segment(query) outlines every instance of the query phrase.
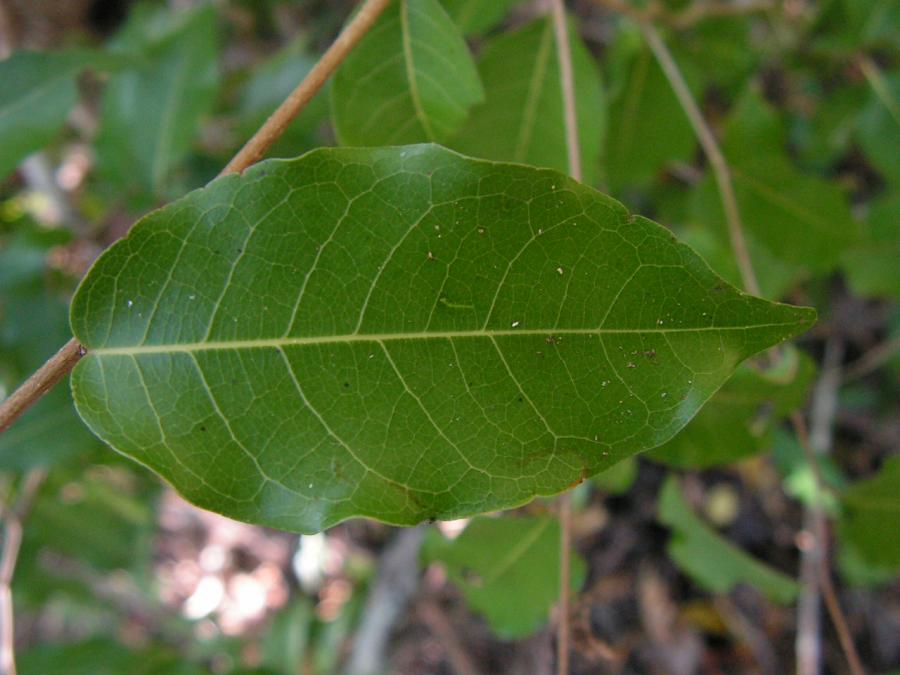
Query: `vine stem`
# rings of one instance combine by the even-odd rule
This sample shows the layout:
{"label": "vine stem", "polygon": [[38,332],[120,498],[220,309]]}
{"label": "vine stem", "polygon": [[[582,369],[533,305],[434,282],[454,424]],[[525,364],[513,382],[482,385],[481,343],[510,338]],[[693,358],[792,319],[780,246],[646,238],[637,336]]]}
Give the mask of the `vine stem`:
{"label": "vine stem", "polygon": [[[358,12],[303,80],[221,171],[219,176],[241,172],[262,158],[266,151],[282,134],[290,123],[309,102],[368,31],[392,0],[365,0]],[[65,377],[87,351],[73,338],[67,343],[0,404],[0,433],[4,432],[26,411]]]}
{"label": "vine stem", "polygon": [[759,284],[753,267],[747,244],[734,190],[729,166],[712,131],[706,122],[670,52],[654,26],[646,22],[638,22],[649,47],[660,65],[690,122],[693,129],[711,165],[719,191],[727,223],[731,245],[745,289],[753,295],[761,295]]}
{"label": "vine stem", "polygon": [[14,617],[11,585],[21,545],[24,521],[38,492],[46,477],[46,469],[33,469],[26,474],[14,505],[3,513],[4,536],[0,556],[0,672],[4,675],[16,675],[14,644]]}
{"label": "vine stem", "polygon": [[[756,296],[761,294],[748,249],[733,187],[730,169],[715,137],[699,109],[674,59],[654,26],[647,21],[638,21],[647,43],[664,72],[693,128],[714,172],[727,221],[733,254],[737,262],[745,289]],[[813,583],[817,582],[851,671],[855,675],[863,675],[864,672],[831,578],[828,559],[827,522],[818,504],[818,513],[811,520],[816,549],[815,562],[817,568]],[[792,425],[811,465],[818,495],[823,493],[825,485],[815,454],[810,445],[803,416],[798,410],[791,414]],[[835,385],[837,388],[840,378],[838,373]],[[769,355],[776,359],[774,349]]]}
{"label": "vine stem", "polygon": [[[580,183],[582,179],[580,150],[575,99],[575,87],[571,56],[571,48],[565,11],[564,0],[551,0],[550,6],[553,20],[560,73],[560,83],[564,114],[566,144],[569,174]],[[560,526],[560,580],[557,632],[557,675],[569,675],[570,627],[570,616],[571,568],[572,516],[571,497],[568,492],[560,495],[558,499],[558,507]]]}

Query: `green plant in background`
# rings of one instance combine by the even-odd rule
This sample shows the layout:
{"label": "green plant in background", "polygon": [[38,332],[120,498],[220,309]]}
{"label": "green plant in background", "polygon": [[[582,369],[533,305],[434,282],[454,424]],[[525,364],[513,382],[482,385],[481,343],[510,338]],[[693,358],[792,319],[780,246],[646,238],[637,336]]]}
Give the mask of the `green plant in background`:
{"label": "green plant in background", "polygon": [[[8,512],[5,542],[30,510],[18,572],[25,607],[39,607],[53,594],[33,568],[42,549],[84,559],[91,570],[126,568],[146,579],[134,552],[147,551],[158,484],[95,440],[156,472],[193,504],[245,522],[311,535],[357,515],[396,525],[478,516],[559,494],[591,478],[601,492],[627,494],[637,474],[636,452],[672,469],[658,493],[658,522],[672,532],[667,553],[688,578],[714,595],[746,583],[777,604],[803,603],[810,586],[752,557],[695,513],[675,474],[762,456],[772,448],[787,491],[803,504],[817,547],[827,547],[827,518],[837,522],[841,574],[852,584],[894,579],[900,558],[890,545],[897,459],[863,471],[828,458],[841,375],[832,280],[838,271],[861,298],[897,299],[899,137],[896,35],[899,20],[889,3],[833,0],[799,18],[779,4],[743,8],[739,3],[609,3],[601,59],[583,34],[586,14],[539,13],[528,3],[492,0],[367,0],[318,63],[309,36],[294,37],[268,61],[224,78],[221,72],[224,15],[205,3],[182,13],[140,4],[120,31],[101,48],[15,53],[0,65],[0,173],[33,176],[75,146],[91,144],[95,165],[77,200],[50,191],[70,212],[62,227],[48,228],[13,179],[6,181],[0,217],[0,387],[9,396],[0,411],[0,463]],[[467,602],[503,638],[520,638],[544,626],[562,585],[577,591],[590,570],[577,556],[567,577],[569,521],[541,514],[475,518],[456,540],[429,531],[421,559],[442,563]],[[264,661],[275,673],[302,659],[326,673],[336,667],[336,644],[352,629],[359,603],[323,629],[306,601],[280,615]],[[56,662],[106,663],[124,673],[138,655],[150,672],[171,672],[173,651],[163,645],[142,656],[88,640],[76,649],[24,657],[21,667],[52,673]],[[58,254],[110,242],[103,225],[114,215],[147,213],[104,251],[74,289],[77,263]],[[40,390],[73,367],[70,392],[61,385],[41,399],[19,384],[73,334],[60,356],[42,369]],[[817,309],[832,333],[820,368],[806,346],[785,344],[814,326]],[[897,321],[884,319],[884,343],[857,362],[858,377],[891,360]],[[93,103],[96,135],[70,123],[79,100]],[[228,156],[286,96],[288,101],[230,163]],[[707,93],[718,120],[715,139],[695,104]],[[839,611],[833,616],[853,670],[858,659]],[[315,658],[304,643],[280,646],[279,630],[309,634]],[[822,579],[820,592],[832,595],[828,555],[819,555]],[[883,408],[897,391],[859,391]],[[79,495],[71,509],[52,498],[68,489]],[[209,656],[198,652],[181,661],[186,673]],[[813,389],[809,440],[801,411]],[[678,34],[670,54],[656,26]],[[559,664],[566,670],[564,601]],[[777,68],[782,92],[759,74]],[[834,178],[843,161],[858,184]],[[290,159],[256,162],[268,148]],[[333,71],[328,93],[310,99]]]}

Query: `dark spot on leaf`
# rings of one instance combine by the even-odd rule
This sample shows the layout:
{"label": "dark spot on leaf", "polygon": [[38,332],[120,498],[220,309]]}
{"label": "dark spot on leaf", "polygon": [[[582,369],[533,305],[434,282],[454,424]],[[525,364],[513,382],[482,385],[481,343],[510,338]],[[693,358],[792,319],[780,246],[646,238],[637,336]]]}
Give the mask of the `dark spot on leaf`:
{"label": "dark spot on leaf", "polygon": [[350,383],[348,382],[344,382],[343,384],[344,388],[348,388],[350,387]]}
{"label": "dark spot on leaf", "polygon": [[200,431],[204,432],[208,431],[207,430],[206,426],[200,426]]}
{"label": "dark spot on leaf", "polygon": [[521,403],[523,402],[523,398],[522,397],[518,397],[517,401]]}

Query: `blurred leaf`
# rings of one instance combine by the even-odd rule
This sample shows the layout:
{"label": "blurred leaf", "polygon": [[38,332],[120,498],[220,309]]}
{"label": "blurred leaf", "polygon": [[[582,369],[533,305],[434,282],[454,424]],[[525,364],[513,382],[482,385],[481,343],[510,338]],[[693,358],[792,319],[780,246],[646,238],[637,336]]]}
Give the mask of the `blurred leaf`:
{"label": "blurred leaf", "polygon": [[[299,38],[261,65],[252,68],[249,78],[242,90],[238,109],[240,138],[249,138],[265,121],[304,78],[316,63],[316,58],[307,51],[307,39]],[[268,151],[269,156],[297,156],[321,143],[318,130],[328,116],[328,100],[324,91],[313,98]]]}
{"label": "blurred leaf", "polygon": [[115,49],[136,55],[136,66],[113,76],[107,84],[103,94],[100,129],[96,142],[98,169],[107,180],[119,190],[148,202],[168,196],[172,172],[185,157],[196,137],[201,119],[211,110],[218,89],[216,16],[212,6],[206,5],[190,11],[176,12],[161,8],[153,14],[147,6],[140,6],[114,44]]}
{"label": "blurred leaf", "polygon": [[836,515],[838,511],[838,504],[833,491],[842,489],[846,481],[839,468],[828,455],[819,455],[817,459],[820,471],[830,490],[821,491],[814,470],[807,460],[806,455],[795,436],[782,429],[775,429],[772,437],[773,461],[784,479],[784,492],[809,508],[820,505],[830,514]]}
{"label": "blurred leaf", "polygon": [[[49,288],[46,258],[51,247],[65,242],[69,235],[64,231],[48,231],[19,220],[14,234],[0,240],[0,400],[4,397],[3,391],[12,392],[25,378],[58,350],[71,336],[68,321],[66,300],[62,294]],[[26,471],[37,466],[48,466],[98,447],[98,442],[86,429],[76,413],[67,387],[61,386],[53,389],[31,408],[7,431],[0,435],[0,470]]]}
{"label": "blurred leaf", "polygon": [[382,14],[377,23],[347,58],[335,75],[331,91],[332,114],[336,134],[341,144],[367,146],[394,145],[424,141],[445,141],[464,124],[473,105],[482,102],[484,94],[471,53],[453,21],[436,0],[397,0]]}
{"label": "blurred leaf", "polygon": [[[492,630],[503,639],[516,639],[529,635],[546,623],[550,610],[559,598],[559,548],[560,534],[557,520],[549,517],[535,518],[474,518],[458,538],[448,541],[435,528],[428,531],[422,555],[428,562],[443,562],[451,579],[458,585],[471,609],[485,616]],[[586,571],[584,561],[573,552],[571,570],[571,586],[575,591],[582,585]]]}
{"label": "blurred leaf", "polygon": [[665,481],[659,497],[659,520],[672,529],[672,536],[669,542],[668,551],[674,562],[697,583],[712,592],[720,594],[727,593],[738,584],[746,583],[756,588],[770,600],[786,606],[795,600],[799,587],[793,579],[755,559],[726,540],[694,514],[681,493],[677,477],[671,474]]}
{"label": "blurred leaf", "polygon": [[728,286],[665,229],[557,171],[475,160],[433,145],[367,149],[323,148],[291,161],[272,160],[219,180],[144,218],[95,262],[72,302],[72,330],[88,352],[73,371],[72,386],[81,416],[105,442],[164,476],[194,503],[239,519],[308,533],[353,516],[369,516],[397,524],[452,518],[521,504],[533,497],[557,492],[677,433],[745,358],[804,330],[816,319],[814,310],[756,300]]}
{"label": "blurred leaf", "polygon": [[638,463],[636,457],[632,456],[614,465],[608,469],[594,476],[592,480],[599,489],[606,493],[615,495],[622,494],[628,491],[636,478],[638,471]]}
{"label": "blurred leaf", "polygon": [[853,55],[859,52],[861,47],[896,47],[900,20],[900,5],[893,0],[825,0],[815,26],[815,46],[819,50],[840,55]]}
{"label": "blurred leaf", "polygon": [[[727,121],[722,148],[730,163],[739,209],[751,243],[764,247],[771,255],[796,267],[800,265],[814,273],[825,273],[832,269],[845,249],[859,239],[859,226],[850,213],[846,197],[840,188],[819,178],[801,173],[790,162],[784,151],[784,133],[775,111],[750,86],[733,109]],[[715,229],[722,241],[727,243],[727,232],[719,194],[711,175],[694,191],[693,220]]]}
{"label": "blurred leaf", "polygon": [[315,620],[315,609],[311,600],[303,595],[294,593],[290,603],[272,618],[262,637],[262,664],[279,673],[297,673],[306,661],[311,628]]}
{"label": "blurred leaf", "polygon": [[207,670],[184,661],[182,655],[169,647],[153,646],[138,649],[127,647],[111,639],[97,638],[85,642],[55,645],[41,644],[19,655],[19,669],[23,674],[60,675],[153,675],[204,675]]}
{"label": "blurred leaf", "polygon": [[676,467],[700,469],[730,463],[757,453],[766,448],[773,425],[790,412],[803,404],[815,373],[815,365],[808,356],[788,346],[783,352],[783,356],[775,366],[762,370],[752,364],[744,363],[689,424],[669,442],[649,452],[648,457]]}
{"label": "blurred leaf", "polygon": [[[457,149],[472,156],[543,166],[568,172],[564,114],[553,22],[548,18],[538,20],[516,31],[504,33],[486,44],[478,65],[486,93],[485,103],[474,109],[469,122],[452,144]],[[586,184],[596,184],[599,156],[605,125],[605,108],[599,70],[594,60],[578,36],[576,26],[570,21],[570,38],[583,178]]]}
{"label": "blurred leaf", "polygon": [[[614,56],[621,64],[611,66],[622,70],[616,78],[621,84],[609,107],[609,120],[604,161],[609,186],[614,193],[620,193],[629,188],[643,188],[661,172],[667,164],[677,161],[687,161],[696,148],[694,133],[669,83],[649,49],[641,45],[636,50],[629,47],[618,48],[622,53]],[[685,74],[690,84],[695,80],[691,70],[686,68]]]}
{"label": "blurred leaf", "polygon": [[489,31],[501,22],[513,6],[524,0],[441,0],[447,12],[456,23],[464,35],[480,35]]}
{"label": "blurred leaf", "polygon": [[886,585],[896,580],[896,571],[889,566],[884,567],[873,564],[868,560],[849,542],[844,541],[837,551],[837,562],[841,578],[851,586],[868,588]]}
{"label": "blurred leaf", "polygon": [[900,568],[900,539],[897,535],[897,525],[900,514],[900,457],[893,456],[887,459],[878,474],[869,479],[856,482],[844,493],[842,501],[844,513],[839,526],[840,537],[852,545],[870,564],[895,569]]}
{"label": "blurred leaf", "polygon": [[888,296],[900,300],[900,274],[897,269],[900,264],[900,191],[892,195],[884,197],[873,203],[866,222],[868,227],[863,241],[858,245],[844,252],[842,266],[851,288],[857,293],[863,296]]}
{"label": "blurred leaf", "polygon": [[857,135],[864,152],[869,160],[883,176],[885,180],[895,187],[900,183],[900,71],[885,75],[873,64],[866,68],[871,90],[869,102],[860,114],[857,123]]}
{"label": "blurred leaf", "polygon": [[52,141],[62,126],[78,98],[76,79],[81,70],[97,60],[92,53],[79,50],[52,53],[18,52],[0,63],[0,169],[1,180],[29,154],[40,149]]}

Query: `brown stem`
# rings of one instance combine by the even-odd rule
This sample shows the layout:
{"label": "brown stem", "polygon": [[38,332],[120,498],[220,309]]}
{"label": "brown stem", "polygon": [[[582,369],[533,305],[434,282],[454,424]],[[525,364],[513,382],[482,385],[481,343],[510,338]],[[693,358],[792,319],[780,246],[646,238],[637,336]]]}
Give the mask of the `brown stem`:
{"label": "brown stem", "polygon": [[[379,15],[392,0],[366,0],[359,11],[304,79],[255,134],[228,163],[219,175],[240,172],[259,160],[267,150],[282,134],[290,123],[320,89],[330,76],[371,27]],[[63,346],[58,353],[44,364],[0,404],[0,433],[4,432],[17,419],[70,372],[81,357],[87,352],[73,338]]]}
{"label": "brown stem", "polygon": [[391,0],[366,0],[355,16],[303,80],[223,169],[220,175],[240,172],[261,159],[270,146],[277,140],[297,115],[321,88],[332,74],[369,30],[383,11],[390,4]]}
{"label": "brown stem", "polygon": [[46,471],[42,469],[33,469],[25,475],[16,504],[3,515],[4,535],[0,560],[0,672],[4,675],[16,675],[14,644],[14,617],[11,585],[15,570],[20,549],[23,531],[23,523],[39,489],[46,477]]}
{"label": "brown stem", "polygon": [[731,245],[745,289],[753,295],[760,295],[760,288],[753,268],[735,195],[729,166],[712,131],[706,122],[671,54],[654,26],[642,21],[640,27],[651,50],[659,63],[691,124],[698,139],[709,161],[717,183],[727,223]]}
{"label": "brown stem", "polygon": [[[575,97],[575,88],[571,56],[571,47],[563,0],[552,0],[551,9],[554,26],[558,59],[560,71],[560,83],[564,114],[566,142],[569,173],[576,180],[581,181],[582,177]],[[557,675],[567,675],[569,671],[570,615],[570,561],[572,522],[571,497],[567,492],[558,497],[560,529],[560,565],[559,612],[557,628]]]}
{"label": "brown stem", "polygon": [[829,565],[829,545],[828,524],[819,502],[822,492],[823,478],[819,464],[816,450],[812,447],[804,418],[798,411],[791,416],[792,424],[807,461],[810,465],[816,482],[816,502],[813,506],[814,511],[819,512],[820,516],[812,519],[815,529],[813,534],[816,551],[815,559],[817,563],[817,579],[827,611],[837,634],[852,675],[865,675],[865,671],[855,646],[845,617],[841,608],[831,576]]}
{"label": "brown stem", "polygon": [[85,352],[78,343],[73,339],[68,342],[23,383],[6,399],[0,405],[0,433],[4,432],[19,417],[68,374]]}

